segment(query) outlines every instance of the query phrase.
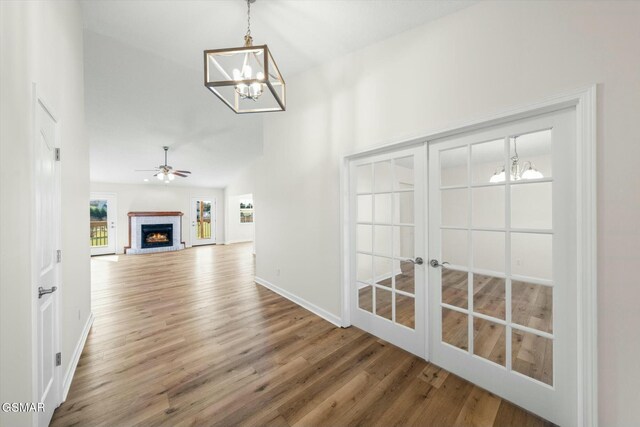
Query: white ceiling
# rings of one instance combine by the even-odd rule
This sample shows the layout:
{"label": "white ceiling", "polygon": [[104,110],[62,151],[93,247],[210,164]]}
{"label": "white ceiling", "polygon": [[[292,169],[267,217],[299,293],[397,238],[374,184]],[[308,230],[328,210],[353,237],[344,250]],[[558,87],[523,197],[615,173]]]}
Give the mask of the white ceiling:
{"label": "white ceiling", "polygon": [[[170,145],[169,164],[177,168],[191,170],[194,175],[170,185],[188,185],[223,188],[242,167],[250,164],[262,153],[262,120],[268,120],[268,115],[236,115],[202,86],[203,50],[242,45],[246,24],[246,4],[243,0],[181,1],[85,1],[83,5],[85,28],[85,77],[87,133],[91,144],[91,181],[141,183],[146,175],[133,169],[151,169],[163,162],[162,145]],[[469,6],[475,1],[393,0],[258,0],[252,7],[252,34],[256,44],[267,43],[285,78],[332,58],[343,55],[383,39]],[[148,184],[160,184],[158,180],[150,180]]]}

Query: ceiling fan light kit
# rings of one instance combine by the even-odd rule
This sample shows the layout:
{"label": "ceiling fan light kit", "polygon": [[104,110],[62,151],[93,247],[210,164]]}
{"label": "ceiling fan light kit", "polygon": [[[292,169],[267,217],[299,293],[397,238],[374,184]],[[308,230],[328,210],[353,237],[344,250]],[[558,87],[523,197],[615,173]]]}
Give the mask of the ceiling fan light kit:
{"label": "ceiling fan light kit", "polygon": [[[155,169],[151,170],[136,170],[140,172],[152,171],[157,172],[153,175],[160,181],[162,181],[167,184],[174,180],[176,176],[187,178],[191,173],[190,171],[182,170],[175,170],[172,166],[168,165],[167,159],[169,147],[165,146],[163,147],[165,158],[164,164],[159,166]],[[149,181],[146,177],[143,181],[147,182]]]}
{"label": "ceiling fan light kit", "polygon": [[250,6],[257,0],[247,0],[247,31],[244,37],[244,46],[240,47],[209,50],[204,50],[204,85],[226,105],[237,114],[285,111],[286,107],[286,92],[284,80],[266,44],[254,46],[250,28]]}

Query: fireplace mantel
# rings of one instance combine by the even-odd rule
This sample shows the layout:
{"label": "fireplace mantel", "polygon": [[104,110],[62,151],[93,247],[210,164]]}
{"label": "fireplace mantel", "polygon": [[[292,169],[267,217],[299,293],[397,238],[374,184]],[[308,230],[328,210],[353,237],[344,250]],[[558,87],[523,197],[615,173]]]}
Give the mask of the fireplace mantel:
{"label": "fireplace mantel", "polygon": [[[124,249],[124,254],[135,254],[150,253],[179,250],[185,248],[185,243],[182,239],[182,218],[184,214],[178,211],[138,211],[138,212],[128,212],[129,238],[129,243]],[[169,246],[154,248],[141,248],[141,239],[139,227],[143,224],[159,224],[165,222],[169,222],[173,224],[173,232],[174,244]]]}
{"label": "fireplace mantel", "polygon": [[145,211],[141,212],[130,212],[128,213],[128,217],[149,216],[178,216],[182,217],[184,215],[182,212],[174,211],[176,212],[168,211],[154,212],[148,211],[149,212]]}

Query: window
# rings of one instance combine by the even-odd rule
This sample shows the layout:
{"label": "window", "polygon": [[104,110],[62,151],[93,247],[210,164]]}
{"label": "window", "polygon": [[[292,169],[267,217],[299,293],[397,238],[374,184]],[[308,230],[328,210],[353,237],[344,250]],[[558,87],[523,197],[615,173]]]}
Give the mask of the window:
{"label": "window", "polygon": [[253,223],[254,221],[253,217],[254,213],[253,200],[240,200],[240,223]]}

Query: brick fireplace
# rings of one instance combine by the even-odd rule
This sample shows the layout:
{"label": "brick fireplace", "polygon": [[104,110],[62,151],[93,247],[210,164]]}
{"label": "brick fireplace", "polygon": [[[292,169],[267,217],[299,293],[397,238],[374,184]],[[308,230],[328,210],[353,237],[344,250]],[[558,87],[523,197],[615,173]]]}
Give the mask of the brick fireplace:
{"label": "brick fireplace", "polygon": [[172,251],[184,249],[185,246],[182,240],[182,212],[128,212],[129,224],[129,244],[125,249],[125,254],[139,254]]}

